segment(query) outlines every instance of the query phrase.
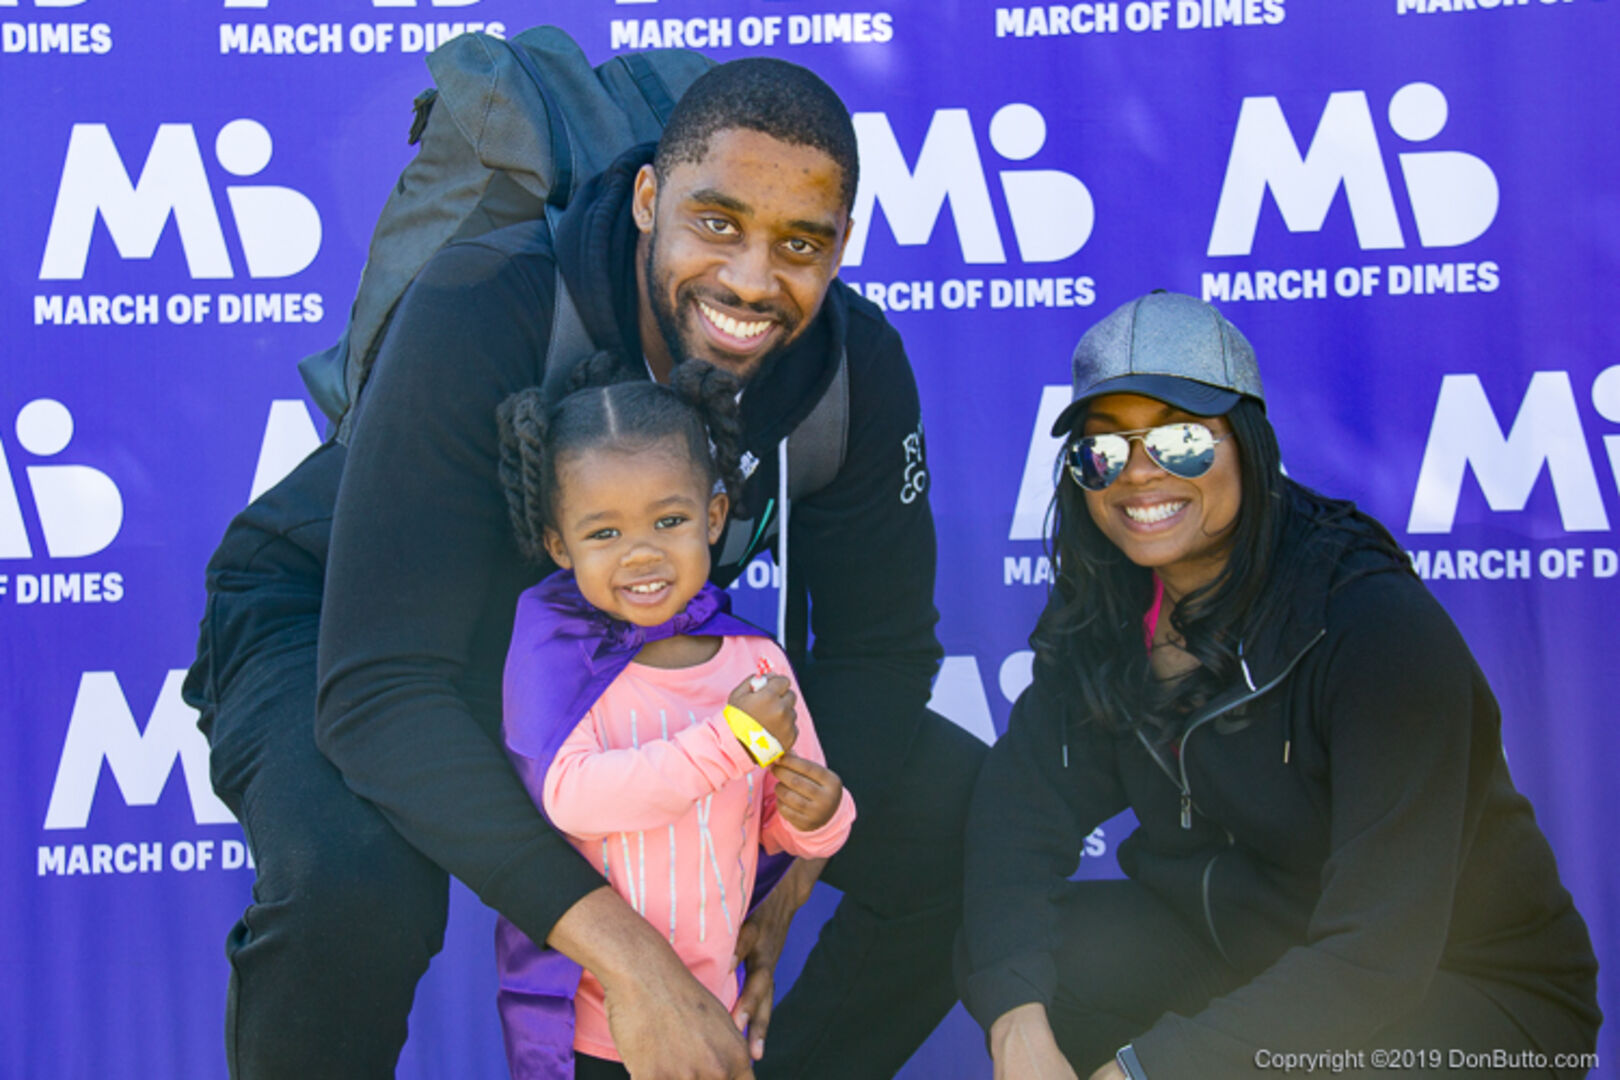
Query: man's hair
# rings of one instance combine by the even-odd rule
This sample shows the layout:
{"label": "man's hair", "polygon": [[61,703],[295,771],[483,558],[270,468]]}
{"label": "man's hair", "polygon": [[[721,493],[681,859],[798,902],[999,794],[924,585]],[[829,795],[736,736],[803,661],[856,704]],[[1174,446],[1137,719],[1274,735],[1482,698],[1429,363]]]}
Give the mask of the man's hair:
{"label": "man's hair", "polygon": [[653,164],[660,183],[665,182],[669,170],[677,164],[700,162],[707,153],[711,138],[720,132],[738,128],[756,131],[786,143],[814,148],[827,154],[841,168],[841,197],[846,211],[853,208],[859,168],[856,138],[848,109],[835,92],[817,75],[803,67],[774,58],[745,58],[718,65],[696,80],[676,105],[659,142]]}

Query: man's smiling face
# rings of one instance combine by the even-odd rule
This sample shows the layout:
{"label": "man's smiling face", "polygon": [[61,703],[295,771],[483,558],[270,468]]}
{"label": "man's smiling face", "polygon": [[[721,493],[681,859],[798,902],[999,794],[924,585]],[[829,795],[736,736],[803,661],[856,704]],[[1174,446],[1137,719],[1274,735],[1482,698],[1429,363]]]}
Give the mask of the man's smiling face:
{"label": "man's smiling face", "polygon": [[785,142],[751,129],[729,128],[713,134],[701,161],[674,163],[661,183],[650,164],[637,175],[631,209],[641,235],[637,246],[640,337],[647,356],[660,379],[680,360],[700,358],[746,381],[767,357],[800,335],[815,316],[838,269],[849,226],[839,165],[822,150]]}

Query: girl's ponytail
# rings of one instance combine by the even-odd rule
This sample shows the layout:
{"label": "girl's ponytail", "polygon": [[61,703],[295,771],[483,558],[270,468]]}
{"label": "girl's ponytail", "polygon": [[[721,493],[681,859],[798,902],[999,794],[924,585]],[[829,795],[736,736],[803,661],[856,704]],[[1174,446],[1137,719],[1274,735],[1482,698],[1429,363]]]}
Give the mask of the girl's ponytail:
{"label": "girl's ponytail", "polygon": [[[576,363],[568,378],[568,389],[562,393],[564,397],[581,390],[597,387],[604,387],[627,380],[628,376],[617,353],[601,350]],[[549,403],[554,406],[560,404],[560,400]]]}
{"label": "girl's ponytail", "polygon": [[715,471],[728,496],[735,501],[742,480],[739,468],[742,450],[742,431],[738,406],[739,382],[727,372],[704,362],[689,360],[676,366],[671,379],[671,387],[679,398],[696,411],[705,428]]}

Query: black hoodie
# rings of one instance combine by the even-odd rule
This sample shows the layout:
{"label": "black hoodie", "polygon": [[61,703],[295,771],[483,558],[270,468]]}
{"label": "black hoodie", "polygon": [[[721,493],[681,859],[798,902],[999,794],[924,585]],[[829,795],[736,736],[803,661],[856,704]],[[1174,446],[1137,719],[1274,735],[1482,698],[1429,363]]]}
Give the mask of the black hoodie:
{"label": "black hoodie", "polygon": [[1083,720],[1056,667],[1042,662],[980,776],[969,819],[964,1003],[986,1029],[1008,1009],[1031,1002],[1050,1003],[1059,980],[1048,943],[1056,940],[1057,900],[1091,829],[1129,806],[1140,826],[1117,850],[1122,870],[1162,899],[1251,980],[1190,1018],[1168,1013],[1133,1041],[1140,1064],[1151,1080],[1254,1076],[1256,1052],[1365,1048],[1381,1028],[1415,1009],[1437,968],[1473,976],[1547,1053],[1590,1051],[1598,1020],[1592,947],[1527,801],[1514,789],[1502,752],[1498,705],[1460,635],[1438,603],[1394,555],[1311,519],[1291,484],[1295,509],[1275,564],[1300,568],[1283,615],[1245,640],[1246,676],[1190,718],[1176,754],[1129,730],[1111,733]]}
{"label": "black hoodie", "polygon": [[[601,876],[544,822],[508,765],[499,740],[501,675],[517,594],[553,568],[525,564],[516,549],[497,475],[496,407],[508,394],[543,381],[558,263],[595,344],[640,362],[630,187],[649,147],[622,158],[581,193],[559,224],[555,244],[543,223],[518,225],[447,246],[429,262],[401,302],[361,401],[336,501],[321,626],[317,739],[353,790],[376,804],[403,836],[538,942],[573,903],[601,884]],[[934,634],[935,537],[927,499],[915,497],[921,422],[914,379],[897,334],[870,303],[835,281],[813,325],[753,378],[741,402],[745,446],[761,462],[741,493],[739,513],[753,517],[777,488],[776,444],[803,418],[833,375],[841,348],[848,357],[850,397],[846,459],[829,485],[791,505],[790,579],[808,589],[814,646],[799,676],[830,763],[864,807],[876,806],[918,726],[941,651]],[[738,568],[716,568],[722,585]]]}

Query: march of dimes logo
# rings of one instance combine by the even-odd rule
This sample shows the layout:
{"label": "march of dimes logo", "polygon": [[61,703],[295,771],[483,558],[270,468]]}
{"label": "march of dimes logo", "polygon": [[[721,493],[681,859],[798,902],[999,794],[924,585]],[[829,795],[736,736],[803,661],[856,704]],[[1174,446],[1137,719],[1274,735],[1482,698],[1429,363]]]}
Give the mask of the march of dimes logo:
{"label": "march of dimes logo", "polygon": [[111,52],[114,42],[112,28],[108,23],[78,19],[76,10],[89,0],[0,0],[0,55],[70,55],[99,56]]}
{"label": "march of dimes logo", "polygon": [[[506,26],[500,21],[431,18],[421,22],[423,15],[454,15],[454,9],[474,8],[481,0],[349,0],[341,7],[358,16],[352,19],[316,22],[278,22],[273,17],[280,0],[222,0],[230,19],[219,24],[218,50],[224,55],[298,56],[343,54],[378,55],[398,53],[424,54],[462,33],[483,32],[504,39]],[[408,21],[381,20],[360,15],[387,16],[397,12]],[[242,17],[257,11],[267,18],[247,22]]]}
{"label": "march of dimes logo", "polygon": [[[243,840],[200,831],[182,839],[129,835],[130,822],[163,820],[166,832],[173,829],[172,814],[150,819],[118,813],[123,808],[156,807],[178,771],[184,786],[191,824],[199,827],[235,825],[231,812],[210,788],[208,743],[197,726],[197,714],[180,697],[186,670],[167,670],[143,725],[136,722],[137,700],[149,699],[150,689],[126,687],[115,671],[85,671],[79,678],[43,820],[45,835],[36,852],[36,877],[62,877],[246,870],[254,867],[251,853]],[[99,839],[110,827],[124,834],[114,839]]]}
{"label": "march of dimes logo", "polygon": [[[124,574],[75,562],[102,553],[113,543],[123,525],[124,507],[120,489],[109,475],[94,466],[62,459],[74,435],[74,419],[66,404],[44,397],[28,402],[16,413],[13,444],[0,435],[0,602],[27,607],[88,603],[116,603],[124,597]],[[21,560],[29,560],[28,572],[11,572],[7,567]],[[32,518],[37,530],[31,537],[28,519]]]}
{"label": "march of dimes logo", "polygon": [[[119,146],[106,123],[79,123],[72,125],[39,272],[41,282],[83,281],[94,245],[110,242],[120,260],[135,262],[152,259],[162,241],[179,244],[189,276],[194,282],[235,279],[239,267],[229,248],[202,149],[205,137],[190,123],[160,123],[146,146],[136,181],[127,165],[142,153],[141,147]],[[33,324],[50,326],[294,322],[319,322],[324,316],[323,296],[312,291],[231,291],[217,292],[41,292],[33,297]],[[300,191],[282,185],[226,183],[223,188],[247,277],[256,280],[287,279],[309,268],[320,251],[323,225],[315,204]],[[214,135],[211,146],[217,167],[233,178],[251,178],[268,169],[275,149],[269,128],[255,119],[239,118],[224,124]]]}
{"label": "march of dimes logo", "polygon": [[[1087,307],[1096,301],[1096,281],[1090,276],[1068,272],[1057,275],[960,276],[860,282],[850,279],[872,248],[930,246],[948,205],[964,265],[1005,265],[1010,261],[1008,244],[997,221],[989,170],[968,108],[944,108],[934,111],[914,160],[909,162],[886,112],[857,112],[853,117],[862,162],[851,231],[841,267],[846,280],[870,299],[890,311]],[[1013,229],[1011,253],[1025,266],[1063,264],[1079,253],[1090,238],[1097,218],[1091,191],[1080,177],[1056,168],[997,168],[993,174]],[[1047,119],[1035,105],[1017,102],[1001,106],[990,117],[985,131],[990,149],[1004,162],[1021,163],[1036,157],[1048,144]]]}
{"label": "march of dimes logo", "polygon": [[[1283,247],[1271,224],[1261,228],[1267,196],[1289,234],[1321,232],[1341,190],[1359,248],[1364,252],[1408,249],[1372,106],[1365,91],[1338,91],[1329,95],[1304,154],[1293,138],[1281,99],[1271,95],[1243,99],[1207,248],[1210,258],[1249,258],[1262,234],[1269,252]],[[1387,262],[1359,262],[1336,267],[1214,267],[1201,274],[1201,294],[1206,301],[1284,301],[1375,296],[1415,296],[1496,291],[1502,282],[1500,264],[1490,259],[1447,260],[1441,251],[1471,244],[1487,232],[1497,215],[1501,195],[1495,173],[1484,159],[1460,149],[1402,150],[1397,156],[1419,247],[1434,254]],[[1389,131],[1409,144],[1425,144],[1440,136],[1449,119],[1450,101],[1438,85],[1412,81],[1392,93],[1385,113]]]}

